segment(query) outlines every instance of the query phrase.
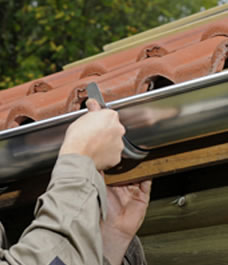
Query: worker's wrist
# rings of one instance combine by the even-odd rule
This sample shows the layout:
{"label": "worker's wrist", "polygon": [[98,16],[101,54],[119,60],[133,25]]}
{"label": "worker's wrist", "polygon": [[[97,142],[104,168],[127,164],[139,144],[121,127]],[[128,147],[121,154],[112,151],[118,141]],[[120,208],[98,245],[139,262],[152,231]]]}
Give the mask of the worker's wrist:
{"label": "worker's wrist", "polygon": [[108,259],[111,264],[112,265],[119,265],[121,264],[125,254],[131,241],[134,236],[131,236],[120,231],[119,230],[109,226],[102,225],[102,229],[103,249],[103,255]]}
{"label": "worker's wrist", "polygon": [[92,160],[96,168],[97,168],[97,166],[95,162],[96,162],[94,158],[89,154],[87,150],[88,150],[88,147],[86,147],[82,144],[83,145],[78,145],[78,148],[76,150],[69,144],[65,144],[67,145],[62,145],[62,146],[59,152],[59,157],[65,155],[79,155],[81,156],[90,158],[90,160]]}
{"label": "worker's wrist", "polygon": [[64,142],[60,149],[59,154],[59,156],[65,155],[69,155],[73,154],[83,156],[90,158],[93,162],[95,166],[98,171],[102,169],[102,168],[99,167],[99,162],[97,162],[96,156],[96,152],[94,155],[93,149],[92,147],[87,145],[86,143],[82,142],[77,143],[77,148],[72,147],[72,146],[71,142]]}
{"label": "worker's wrist", "polygon": [[76,154],[84,156],[89,156],[86,153],[86,149],[87,149],[84,144],[85,143],[80,143],[80,141],[77,145],[77,149],[74,148],[70,142],[64,141],[64,142],[61,147],[59,152],[59,156],[69,154]]}

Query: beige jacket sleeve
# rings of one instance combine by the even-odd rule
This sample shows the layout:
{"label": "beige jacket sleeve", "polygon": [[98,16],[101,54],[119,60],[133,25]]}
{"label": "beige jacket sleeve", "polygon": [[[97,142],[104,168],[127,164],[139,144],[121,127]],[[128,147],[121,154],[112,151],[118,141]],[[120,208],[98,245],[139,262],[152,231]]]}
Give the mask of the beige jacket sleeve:
{"label": "beige jacket sleeve", "polygon": [[79,265],[83,264],[90,265],[103,264],[102,241],[100,230],[100,214],[105,218],[106,210],[106,188],[102,177],[96,170],[93,162],[90,158],[77,155],[64,155],[59,157],[53,171],[50,183],[46,192],[38,199],[35,210],[35,219],[29,227],[25,230],[18,243],[8,250],[0,249],[0,265],[7,265]]}
{"label": "beige jacket sleeve", "polygon": [[2,248],[6,248],[4,249],[8,248],[8,244],[4,228],[2,224],[1,223],[0,221],[0,249]]}

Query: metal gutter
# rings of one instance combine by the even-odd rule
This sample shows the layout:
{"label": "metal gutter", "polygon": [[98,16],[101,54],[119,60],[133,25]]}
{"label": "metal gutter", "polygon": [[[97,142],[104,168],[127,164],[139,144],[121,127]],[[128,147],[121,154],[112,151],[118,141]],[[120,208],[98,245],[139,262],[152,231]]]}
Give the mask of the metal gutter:
{"label": "metal gutter", "polygon": [[[152,149],[195,138],[228,130],[228,71],[219,73],[156,90],[107,103],[107,106],[118,111],[122,122],[127,129],[126,138],[137,150],[148,152]],[[79,111],[70,113],[19,127],[2,131],[0,133],[0,184],[2,183],[15,181],[22,177],[29,176],[37,176],[51,172],[66,129],[71,122],[87,112],[87,108]]]}

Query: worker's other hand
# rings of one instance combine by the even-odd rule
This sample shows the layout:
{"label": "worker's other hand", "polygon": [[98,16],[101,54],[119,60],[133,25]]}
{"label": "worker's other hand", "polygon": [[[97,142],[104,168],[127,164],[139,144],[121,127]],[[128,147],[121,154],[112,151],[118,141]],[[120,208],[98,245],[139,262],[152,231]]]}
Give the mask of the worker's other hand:
{"label": "worker's other hand", "polygon": [[150,197],[151,181],[147,180],[137,184],[121,186],[119,187],[107,187],[108,207],[107,217],[106,220],[101,222],[101,227],[103,242],[104,256],[110,261],[112,265],[120,265],[129,244],[133,238],[140,227],[144,219],[148,205]]}
{"label": "worker's other hand", "polygon": [[101,109],[97,101],[93,99],[90,99],[86,102],[89,113],[86,114],[78,119],[70,125],[66,133],[64,141],[59,154],[79,154],[87,156],[94,160],[97,170],[102,170],[113,167],[120,162],[121,158],[121,153],[124,147],[123,143],[122,138],[125,133],[125,129],[119,121],[119,117],[117,112],[109,109]]}

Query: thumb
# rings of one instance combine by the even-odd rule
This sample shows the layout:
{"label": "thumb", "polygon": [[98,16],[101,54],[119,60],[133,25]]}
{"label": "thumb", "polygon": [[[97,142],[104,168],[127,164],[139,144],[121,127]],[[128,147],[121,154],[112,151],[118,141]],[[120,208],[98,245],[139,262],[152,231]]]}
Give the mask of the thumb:
{"label": "thumb", "polygon": [[89,99],[86,101],[86,105],[87,107],[89,112],[101,110],[101,107],[98,102],[94,99]]}

